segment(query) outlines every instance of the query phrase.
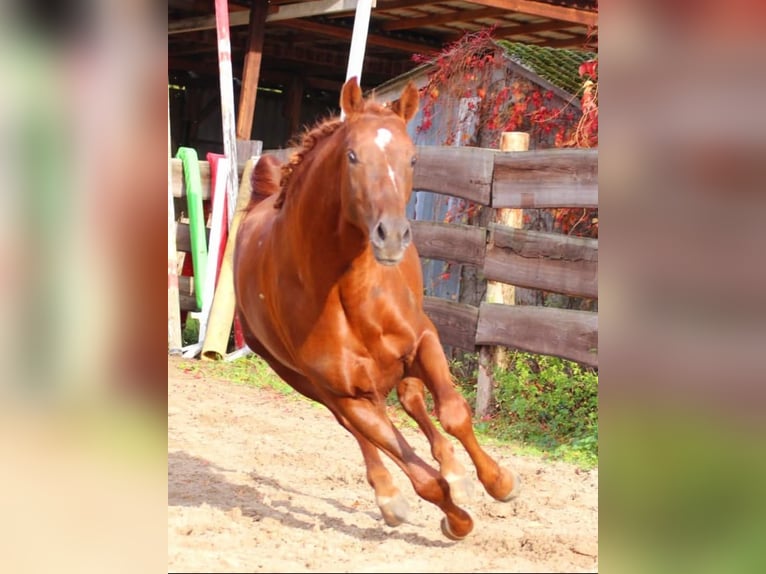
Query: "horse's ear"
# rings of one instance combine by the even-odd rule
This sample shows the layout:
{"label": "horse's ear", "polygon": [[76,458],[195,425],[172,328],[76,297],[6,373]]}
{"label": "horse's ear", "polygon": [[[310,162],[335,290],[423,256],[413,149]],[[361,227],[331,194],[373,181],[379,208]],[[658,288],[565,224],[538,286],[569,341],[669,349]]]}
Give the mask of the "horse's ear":
{"label": "horse's ear", "polygon": [[419,94],[417,89],[412,81],[409,81],[402,93],[399,100],[393,103],[391,107],[393,111],[399,115],[404,119],[405,123],[410,121],[414,117],[417,112],[419,103]]}
{"label": "horse's ear", "polygon": [[347,80],[342,89],[340,99],[340,105],[343,112],[346,116],[362,112],[364,107],[364,103],[361,89],[359,86],[356,75]]}

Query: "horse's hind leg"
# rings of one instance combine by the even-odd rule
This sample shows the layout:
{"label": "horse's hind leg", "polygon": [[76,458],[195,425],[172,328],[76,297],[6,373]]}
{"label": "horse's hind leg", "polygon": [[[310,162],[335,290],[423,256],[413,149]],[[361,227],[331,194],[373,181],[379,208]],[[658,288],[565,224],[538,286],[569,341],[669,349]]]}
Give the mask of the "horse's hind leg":
{"label": "horse's hind leg", "polygon": [[433,458],[439,462],[441,474],[449,484],[452,498],[455,503],[459,504],[467,502],[471,495],[472,485],[462,464],[456,459],[453,445],[438,430],[429,417],[425,403],[423,381],[414,377],[406,377],[397,384],[397,394],[404,409],[417,423],[430,442]]}
{"label": "horse's hind leg", "polygon": [[421,375],[433,396],[436,408],[437,417],[445,431],[454,436],[462,443],[475,465],[478,477],[488,493],[494,498],[501,501],[507,501],[518,495],[520,487],[519,478],[509,470],[501,467],[480,446],[473,431],[470,406],[454,387],[446,358],[435,332],[428,331],[422,338],[414,366],[414,372]]}

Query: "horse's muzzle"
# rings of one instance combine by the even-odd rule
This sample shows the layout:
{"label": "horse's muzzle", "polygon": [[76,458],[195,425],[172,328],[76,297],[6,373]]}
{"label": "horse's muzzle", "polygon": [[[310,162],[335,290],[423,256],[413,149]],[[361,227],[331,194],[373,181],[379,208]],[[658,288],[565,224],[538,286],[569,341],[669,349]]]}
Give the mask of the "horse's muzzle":
{"label": "horse's muzzle", "polygon": [[406,217],[393,217],[383,216],[372,229],[370,236],[374,257],[380,264],[391,266],[398,264],[403,258],[406,250],[412,240],[412,235],[410,223]]}

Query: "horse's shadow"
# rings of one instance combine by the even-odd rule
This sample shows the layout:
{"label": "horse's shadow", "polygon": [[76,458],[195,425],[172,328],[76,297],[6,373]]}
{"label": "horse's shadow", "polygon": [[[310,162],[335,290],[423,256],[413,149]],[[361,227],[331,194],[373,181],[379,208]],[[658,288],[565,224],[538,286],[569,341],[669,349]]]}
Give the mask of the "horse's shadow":
{"label": "horse's shadow", "polygon": [[[383,541],[389,539],[396,539],[423,546],[434,547],[450,547],[451,543],[440,540],[431,540],[412,533],[397,532],[383,525],[381,516],[373,512],[363,512],[382,523],[379,528],[362,528],[347,522],[342,519],[311,511],[288,500],[268,501],[263,493],[256,487],[229,483],[218,471],[225,470],[203,459],[192,456],[183,451],[168,453],[168,506],[199,506],[205,503],[225,511],[241,508],[242,515],[256,521],[270,517],[291,528],[299,528],[305,530],[315,530],[318,523],[321,529],[331,528],[366,541]],[[255,483],[284,492],[304,496],[310,496],[298,490],[284,486],[276,479],[261,475],[254,471],[249,474]],[[319,499],[348,514],[358,514],[362,511],[347,506],[332,498],[320,497]],[[298,516],[305,516],[308,520],[303,520]]]}

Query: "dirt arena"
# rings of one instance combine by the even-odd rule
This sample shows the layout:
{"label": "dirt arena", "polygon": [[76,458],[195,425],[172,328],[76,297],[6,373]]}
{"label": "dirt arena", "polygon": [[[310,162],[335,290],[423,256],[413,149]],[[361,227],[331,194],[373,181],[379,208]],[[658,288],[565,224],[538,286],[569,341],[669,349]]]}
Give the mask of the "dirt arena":
{"label": "dirt arena", "polygon": [[[438,508],[418,498],[403,473],[391,463],[387,465],[410,505],[410,522],[395,528],[385,526],[366,480],[362,457],[356,442],[324,408],[307,401],[185,370],[192,362],[168,358],[168,572],[596,572],[598,568],[598,470],[582,471],[571,465],[520,455],[510,446],[486,446],[487,451],[522,476],[523,490],[519,498],[507,504],[494,501],[479,485],[473,466],[461,447],[457,452],[475,479],[474,500],[466,507],[475,518],[475,529],[464,541],[452,542],[442,535],[439,524],[442,515]],[[406,438],[424,459],[432,462],[426,438],[415,428],[399,425]]]}

